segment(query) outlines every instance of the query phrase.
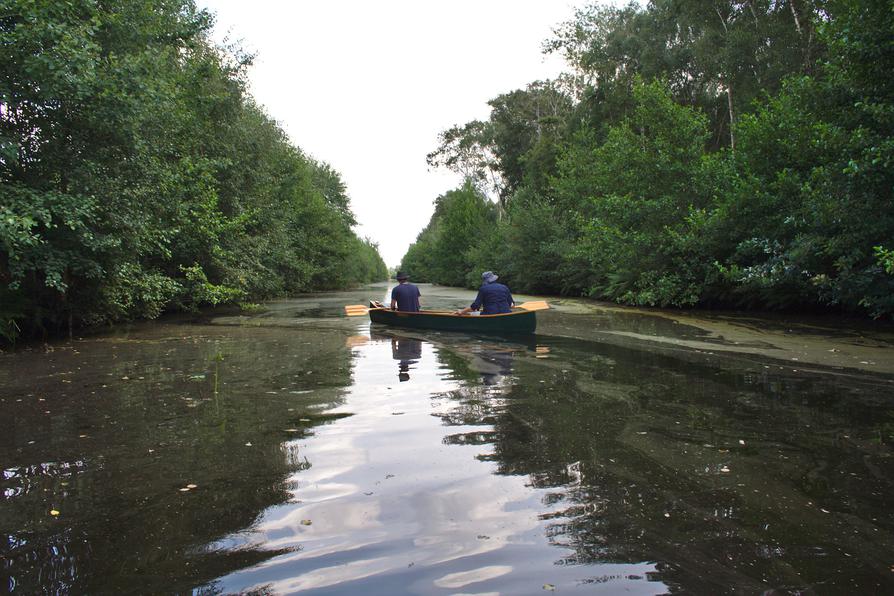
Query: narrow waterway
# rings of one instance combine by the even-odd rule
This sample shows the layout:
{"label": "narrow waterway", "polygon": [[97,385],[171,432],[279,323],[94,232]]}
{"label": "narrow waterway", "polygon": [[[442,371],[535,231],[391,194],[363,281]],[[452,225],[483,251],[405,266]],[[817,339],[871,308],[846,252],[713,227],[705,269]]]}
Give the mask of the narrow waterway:
{"label": "narrow waterway", "polygon": [[[344,317],[342,305],[386,297],[386,285],[360,291],[324,294],[268,303],[259,313],[169,319],[0,355],[1,466],[0,575],[9,593],[460,594],[618,593],[647,594],[839,594],[894,593],[894,330],[869,322],[632,310],[564,299],[538,315],[537,335],[504,339],[372,327],[366,317]],[[422,285],[424,306],[437,308],[467,305],[471,292]]]}

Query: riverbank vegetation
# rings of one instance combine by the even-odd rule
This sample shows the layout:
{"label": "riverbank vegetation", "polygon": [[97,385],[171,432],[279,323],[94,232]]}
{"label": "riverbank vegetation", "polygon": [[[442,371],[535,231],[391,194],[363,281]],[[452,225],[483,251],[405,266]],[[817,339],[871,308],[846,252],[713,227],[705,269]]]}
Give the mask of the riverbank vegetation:
{"label": "riverbank vegetation", "polygon": [[588,296],[634,305],[831,309],[880,317],[894,314],[894,202],[894,77],[894,11],[889,0],[717,0],[654,0],[621,8],[588,7],[557,28],[544,49],[564,56],[570,70],[556,80],[535,82],[490,100],[491,117],[446,129],[428,163],[464,174],[466,185],[439,198],[431,220],[404,257],[400,267],[419,281],[475,285],[482,270],[495,270],[518,291]]}
{"label": "riverbank vegetation", "polygon": [[209,39],[213,19],[190,0],[37,2],[13,1],[0,8],[0,336],[11,340],[18,334],[50,333],[78,326],[158,316],[162,311],[335,288],[388,277],[376,245],[356,236],[346,188],[337,172],[293,146],[279,127],[247,94],[245,74],[252,59],[237,50],[218,49]]}

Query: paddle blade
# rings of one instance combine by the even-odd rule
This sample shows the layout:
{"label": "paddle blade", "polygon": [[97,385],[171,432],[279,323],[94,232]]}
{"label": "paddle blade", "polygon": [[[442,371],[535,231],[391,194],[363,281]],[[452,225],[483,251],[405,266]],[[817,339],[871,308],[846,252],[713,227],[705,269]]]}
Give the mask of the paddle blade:
{"label": "paddle blade", "polygon": [[367,315],[369,308],[363,305],[346,305],[344,308],[346,316],[354,316]]}
{"label": "paddle blade", "polygon": [[550,308],[549,304],[545,301],[530,301],[528,302],[522,303],[516,306],[522,309],[530,311],[543,310]]}

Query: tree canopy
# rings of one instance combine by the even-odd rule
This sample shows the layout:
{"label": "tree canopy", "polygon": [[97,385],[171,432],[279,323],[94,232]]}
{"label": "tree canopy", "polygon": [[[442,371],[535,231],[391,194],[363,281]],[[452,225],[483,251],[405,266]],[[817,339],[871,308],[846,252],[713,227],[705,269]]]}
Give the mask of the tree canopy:
{"label": "tree canopy", "polygon": [[158,315],[167,310],[282,295],[385,278],[388,273],[375,245],[356,236],[346,188],[338,173],[295,147],[246,92],[244,77],[252,57],[213,46],[208,37],[214,19],[190,0],[34,2],[11,0],[0,7],[0,334],[10,340],[18,331],[45,333],[74,326]]}
{"label": "tree canopy", "polygon": [[577,11],[544,45],[545,51],[561,53],[570,69],[555,81],[538,82],[492,99],[490,119],[451,127],[428,158],[432,164],[454,169],[500,203],[498,223],[465,236],[470,243],[452,254],[466,254],[465,261],[448,261],[424,244],[446,217],[443,204],[401,265],[439,272],[432,281],[475,280],[479,270],[494,269],[517,290],[589,296],[634,305],[831,309],[879,317],[894,314],[892,177],[894,90],[889,73],[894,63],[894,11],[889,0],[710,0],[654,0],[615,9],[594,5]]}

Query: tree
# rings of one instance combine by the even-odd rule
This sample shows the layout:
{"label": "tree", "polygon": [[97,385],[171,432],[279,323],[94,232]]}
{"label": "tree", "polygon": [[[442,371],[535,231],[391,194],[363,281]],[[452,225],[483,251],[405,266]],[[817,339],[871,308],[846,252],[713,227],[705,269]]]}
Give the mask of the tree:
{"label": "tree", "polygon": [[[281,129],[246,95],[244,75],[252,57],[211,47],[208,38],[212,17],[189,0],[38,3],[14,0],[4,5],[0,24],[0,333],[44,333],[80,325],[156,316],[165,310],[355,283],[384,268],[351,229],[354,222],[344,184],[331,166],[315,162],[290,145]],[[364,267],[347,267],[354,250],[364,254]]]}

